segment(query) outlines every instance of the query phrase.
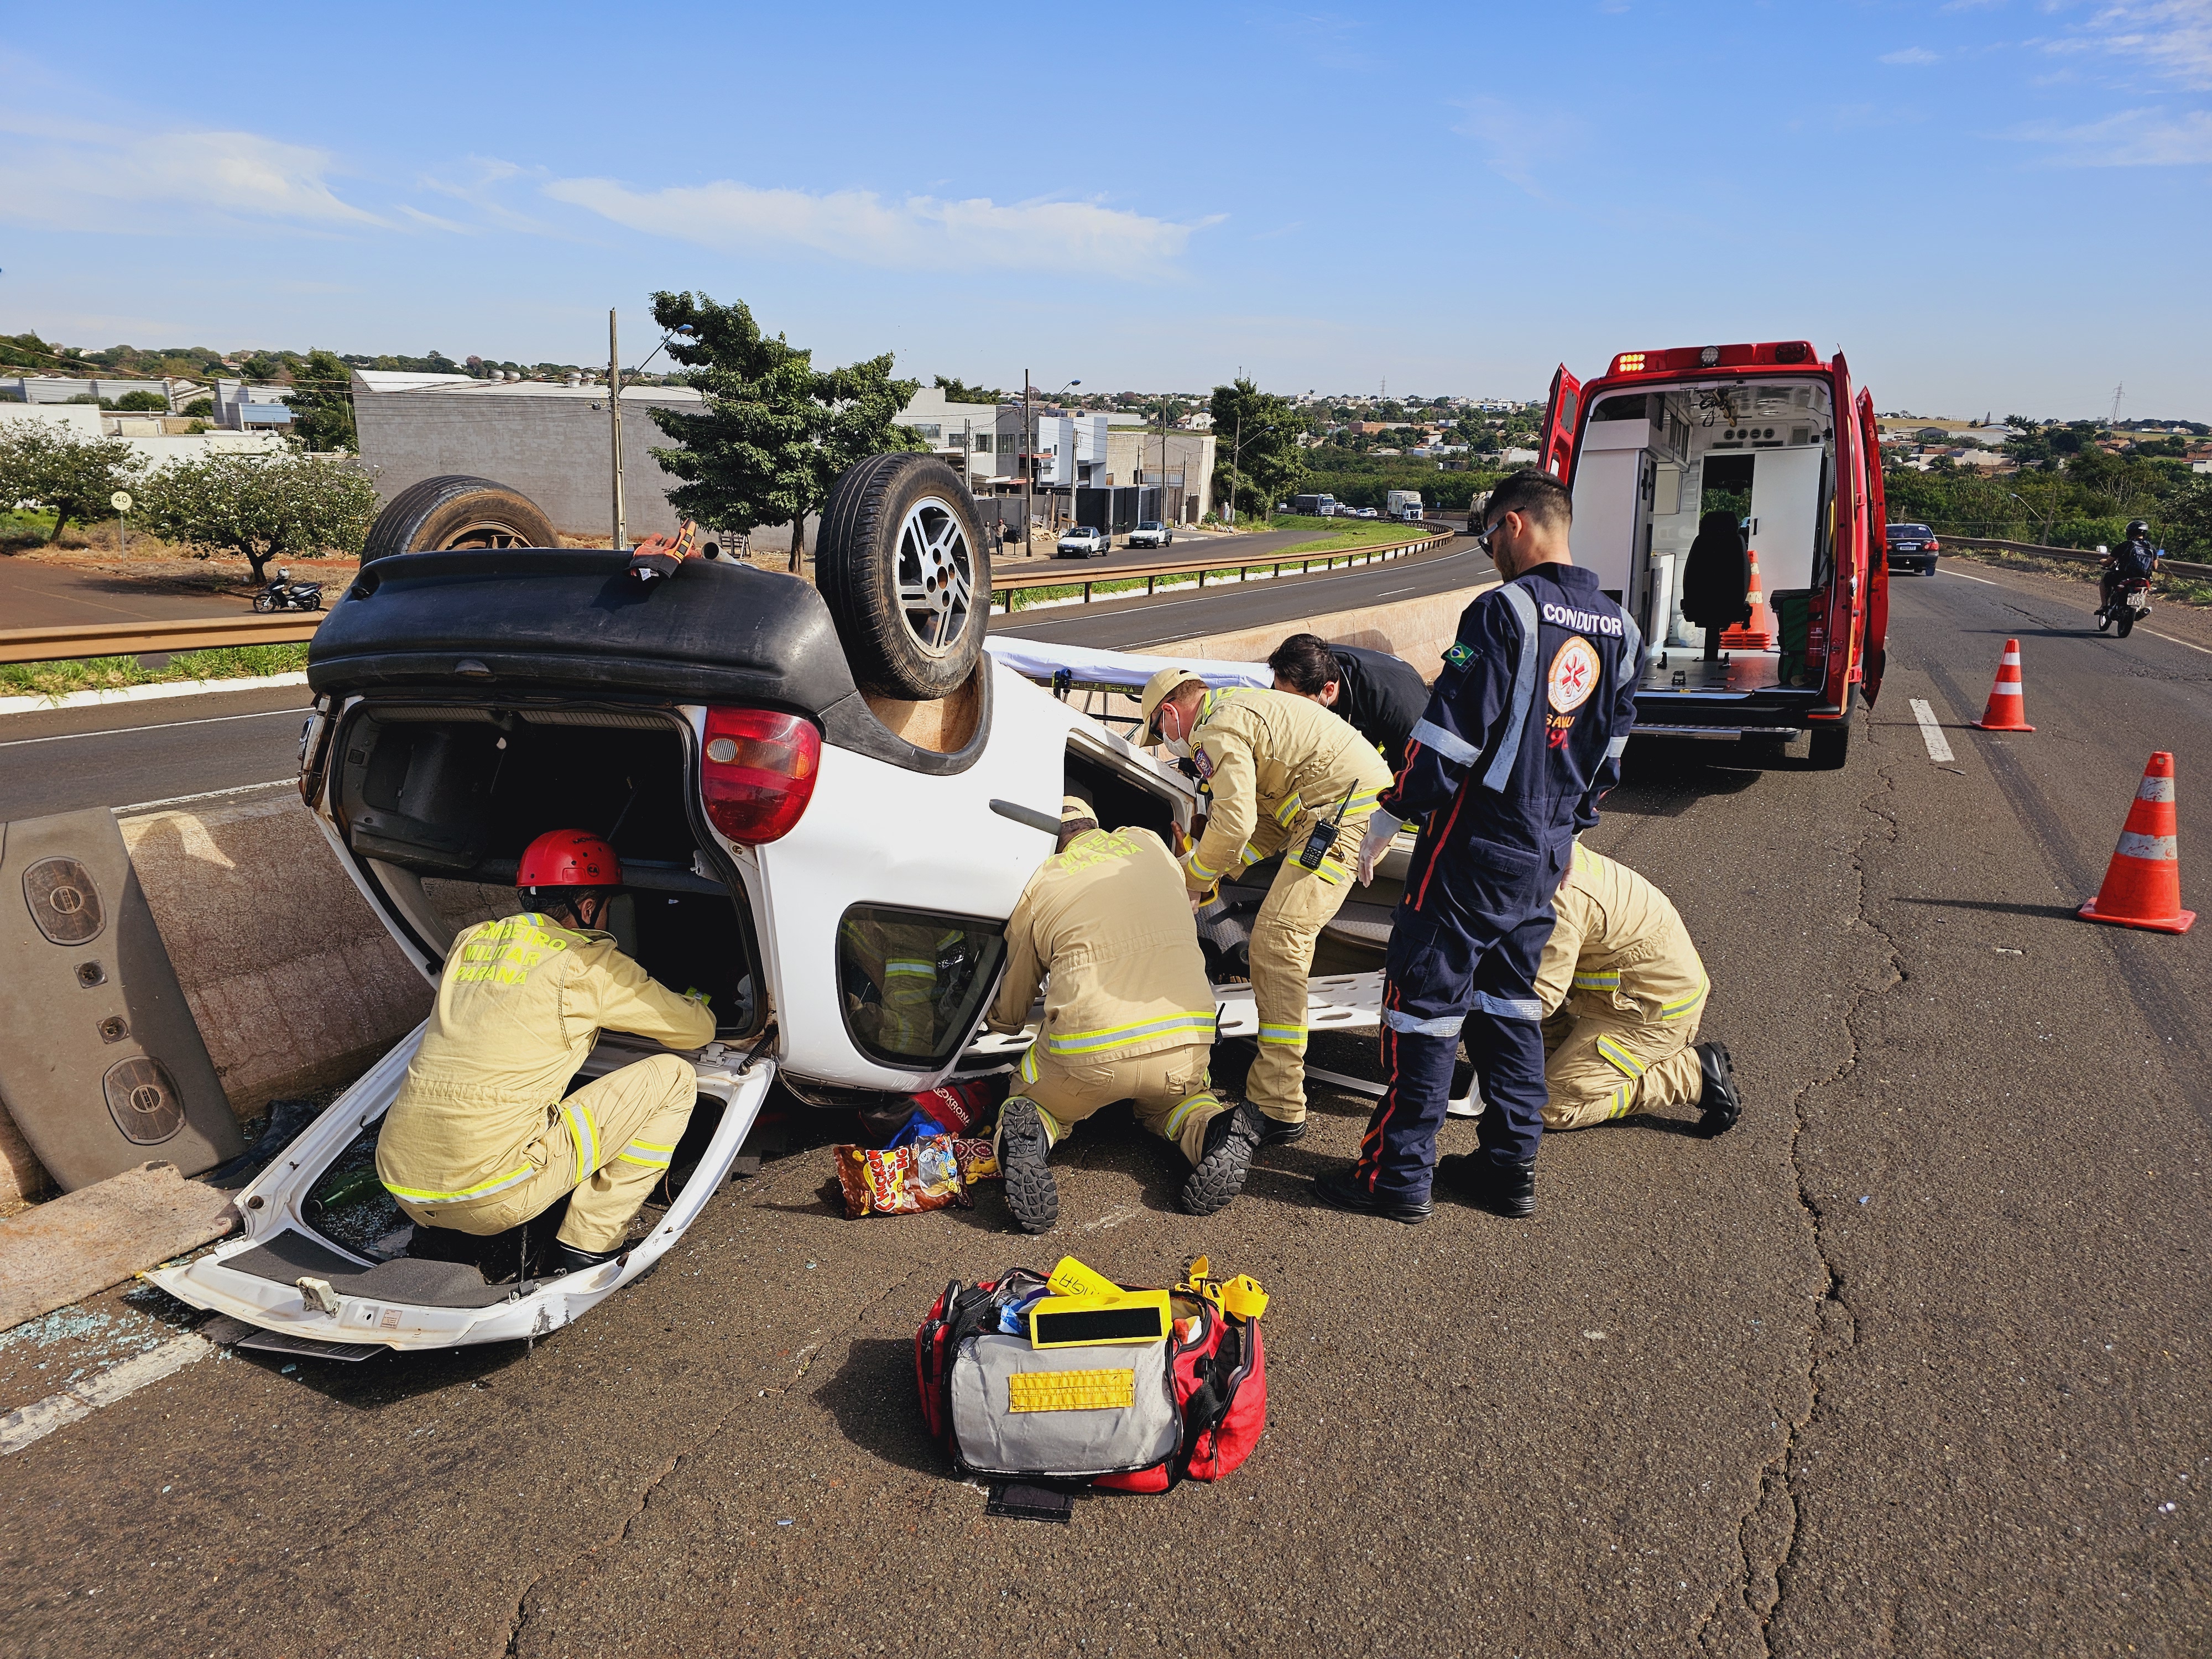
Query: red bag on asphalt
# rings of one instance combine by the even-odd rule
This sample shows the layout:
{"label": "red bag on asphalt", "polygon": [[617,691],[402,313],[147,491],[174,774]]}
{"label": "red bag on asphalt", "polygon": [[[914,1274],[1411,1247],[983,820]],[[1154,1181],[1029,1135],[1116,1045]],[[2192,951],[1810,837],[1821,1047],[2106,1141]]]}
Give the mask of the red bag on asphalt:
{"label": "red bag on asphalt", "polygon": [[926,1425],[951,1453],[957,1475],[1163,1492],[1180,1480],[1218,1480],[1243,1463],[1264,1431],[1267,1409],[1265,1358],[1259,1318],[1267,1298],[1249,1279],[1215,1281],[1201,1257],[1170,1294],[1170,1334],[1157,1341],[1033,1348],[1027,1335],[1002,1328],[1008,1310],[1020,1308],[1045,1290],[1044,1276],[1024,1268],[969,1286],[953,1281],[939,1297],[915,1338],[917,1383]]}

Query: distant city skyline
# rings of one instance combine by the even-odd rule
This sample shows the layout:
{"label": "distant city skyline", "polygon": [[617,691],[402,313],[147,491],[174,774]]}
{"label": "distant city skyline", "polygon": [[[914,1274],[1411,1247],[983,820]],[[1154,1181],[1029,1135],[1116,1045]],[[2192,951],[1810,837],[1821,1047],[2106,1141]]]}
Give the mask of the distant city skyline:
{"label": "distant city skyline", "polygon": [[1271,392],[1400,384],[1434,395],[1537,398],[1559,361],[1588,378],[1622,349],[1801,337],[1842,350],[1882,408],[2100,418],[2124,382],[2123,416],[2212,420],[2212,342],[2201,295],[2212,223],[2212,0],[1988,0],[1759,9],[1601,0],[1579,9],[1184,9],[1154,27],[1102,28],[1094,14],[1027,15],[1011,53],[909,8],[380,8],[375,15],[192,13],[16,9],[0,37],[0,328],[86,347],[204,345],[603,363],[607,307],[620,308],[629,361],[651,347],[650,291],[685,288],[748,302],[763,325],[833,363],[893,351],[900,374],[1008,387],[1213,386],[1242,369]]}

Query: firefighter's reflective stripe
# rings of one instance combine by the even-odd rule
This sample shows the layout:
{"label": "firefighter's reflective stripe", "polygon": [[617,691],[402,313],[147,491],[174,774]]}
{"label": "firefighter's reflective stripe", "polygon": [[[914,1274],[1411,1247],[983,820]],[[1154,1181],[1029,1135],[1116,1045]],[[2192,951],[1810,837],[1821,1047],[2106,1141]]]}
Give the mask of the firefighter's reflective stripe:
{"label": "firefighter's reflective stripe", "polygon": [[1353,817],[1372,810],[1386,784],[1370,788],[1356,790],[1347,798],[1342,810],[1345,817]]}
{"label": "firefighter's reflective stripe", "polygon": [[562,1111],[568,1123],[577,1159],[576,1171],[580,1178],[595,1172],[600,1166],[599,1147],[596,1127],[587,1107],[574,1098],[562,1102]]}
{"label": "firefighter's reflective stripe", "polygon": [[1085,1031],[1056,1035],[1048,1038],[1048,1052],[1056,1055],[1082,1054],[1178,1031],[1188,1031],[1194,1041],[1212,1041],[1217,1014],[1210,1010],[1189,1012]]}
{"label": "firefighter's reflective stripe", "polygon": [[1248,842],[1239,852],[1239,862],[1242,866],[1248,867],[1259,862],[1263,855],[1256,847]]}
{"label": "firefighter's reflective stripe", "polygon": [[885,963],[885,978],[904,975],[934,979],[936,973],[935,962],[908,959],[888,959]]}
{"label": "firefighter's reflective stripe", "polygon": [[1187,867],[1190,874],[1200,877],[1205,884],[1211,885],[1219,881],[1222,872],[1212,869],[1198,860],[1194,850],[1187,861]]}
{"label": "firefighter's reflective stripe", "polygon": [[1303,807],[1302,798],[1298,793],[1293,792],[1280,803],[1273,814],[1274,820],[1279,825],[1286,827],[1297,817]]}
{"label": "firefighter's reflective stripe", "polygon": [[1607,1036],[1599,1036],[1595,1046],[1599,1054],[1631,1079],[1642,1077],[1646,1068],[1645,1063],[1626,1048]]}
{"label": "firefighter's reflective stripe", "polygon": [[1306,1040],[1308,1029],[1304,1024],[1276,1024],[1262,1023],[1259,1029],[1258,1041],[1262,1043],[1269,1043],[1303,1046]]}
{"label": "firefighter's reflective stripe", "polygon": [[1218,1109],[1218,1099],[1209,1092],[1191,1096],[1170,1109],[1162,1132],[1165,1139],[1172,1141],[1178,1139],[1183,1127],[1192,1112],[1202,1107]]}
{"label": "firefighter's reflective stripe", "polygon": [[1607,1116],[1608,1120],[1615,1120],[1628,1114],[1635,1091],[1634,1084],[1625,1084],[1613,1090]]}
{"label": "firefighter's reflective stripe", "polygon": [[651,1168],[665,1169],[670,1167],[675,1143],[659,1144],[632,1140],[617,1155],[617,1160]]}
{"label": "firefighter's reflective stripe", "polygon": [[1710,981],[1701,975],[1699,985],[1694,992],[1683,997],[1662,1004],[1659,1018],[1663,1021],[1670,1021],[1682,1018],[1697,1009],[1709,994]]}
{"label": "firefighter's reflective stripe", "polygon": [[1516,583],[1508,583],[1499,590],[1522,630],[1512,691],[1503,734],[1481,783],[1492,793],[1502,793],[1506,787],[1520,751],[1522,732],[1534,700],[1540,631],[1534,599]]}
{"label": "firefighter's reflective stripe", "polygon": [[1572,984],[1576,989],[1619,990],[1621,981],[1621,975],[1618,970],[1577,972],[1573,975]]}
{"label": "firefighter's reflective stripe", "polygon": [[529,1179],[538,1173],[537,1165],[526,1164],[521,1167],[469,1188],[454,1191],[436,1191],[404,1188],[387,1182],[383,1183],[395,1197],[422,1204],[451,1204],[470,1201],[494,1194]]}
{"label": "firefighter's reflective stripe", "polygon": [[1036,1045],[1032,1043],[1031,1047],[1024,1052],[1018,1072],[1024,1083],[1032,1083],[1037,1080],[1038,1075]]}

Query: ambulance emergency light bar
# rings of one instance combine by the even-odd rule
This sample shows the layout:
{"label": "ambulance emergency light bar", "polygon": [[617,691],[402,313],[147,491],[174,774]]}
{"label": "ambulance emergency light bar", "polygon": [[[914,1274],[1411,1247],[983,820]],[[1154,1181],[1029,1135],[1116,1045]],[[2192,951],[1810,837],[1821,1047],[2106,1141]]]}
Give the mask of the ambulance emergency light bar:
{"label": "ambulance emergency light bar", "polygon": [[1620,353],[1613,360],[1607,377],[1717,368],[1815,364],[1818,357],[1812,345],[1802,340],[1762,343],[1681,348]]}

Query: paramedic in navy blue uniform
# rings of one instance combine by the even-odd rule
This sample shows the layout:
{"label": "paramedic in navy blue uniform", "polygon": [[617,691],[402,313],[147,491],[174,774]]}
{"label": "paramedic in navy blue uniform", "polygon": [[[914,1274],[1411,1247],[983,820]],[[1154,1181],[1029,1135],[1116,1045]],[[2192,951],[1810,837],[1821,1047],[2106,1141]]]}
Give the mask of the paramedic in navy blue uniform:
{"label": "paramedic in navy blue uniform", "polygon": [[[1528,470],[1500,483],[1485,514],[1488,551],[1505,582],[1468,606],[1395,784],[1383,793],[1360,855],[1364,883],[1403,821],[1421,823],[1388,949],[1381,1041],[1389,1083],[1352,1167],[1316,1177],[1317,1194],[1337,1207],[1416,1224],[1431,1214],[1432,1174],[1473,1201],[1510,1217],[1534,1213],[1534,1170],[1547,1091],[1535,976],[1554,919],[1551,899],[1569,866],[1575,836],[1597,821],[1596,799],[1618,777],[1646,658],[1638,629],[1569,556],[1570,495],[1554,477]],[[1435,1161],[1456,1052],[1463,1036],[1488,1106],[1480,1121],[1480,1152]]]}

